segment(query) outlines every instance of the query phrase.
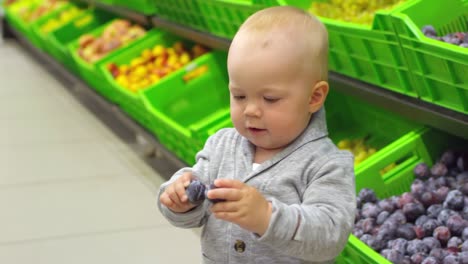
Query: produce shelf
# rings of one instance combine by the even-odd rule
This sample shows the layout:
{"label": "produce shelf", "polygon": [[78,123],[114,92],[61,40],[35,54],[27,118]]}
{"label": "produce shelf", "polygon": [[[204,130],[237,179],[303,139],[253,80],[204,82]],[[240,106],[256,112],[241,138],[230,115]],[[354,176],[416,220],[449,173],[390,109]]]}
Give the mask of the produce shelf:
{"label": "produce shelf", "polygon": [[143,26],[148,26],[150,25],[150,21],[149,17],[136,11],[130,10],[124,7],[107,4],[99,1],[93,0],[70,0],[77,3],[89,4],[88,5],[94,6],[97,8],[102,9],[133,21]]}
{"label": "produce shelf", "polygon": [[[351,94],[359,97],[367,101],[420,123],[430,126],[463,138],[468,140],[468,115],[458,112],[408,96],[398,93],[367,83],[330,71],[329,76],[330,87],[344,93]],[[167,30],[182,37],[198,42],[215,49],[228,50],[231,42],[231,39],[221,38],[213,35],[209,33],[198,31],[179,24],[156,17],[152,17],[151,20],[154,26]]]}
{"label": "produce shelf", "polygon": [[63,84],[66,89],[84,106],[89,110],[104,123],[122,140],[128,145],[149,165],[162,176],[169,179],[175,171],[187,165],[159,142],[155,136],[137,123],[117,106],[109,102],[90,87],[80,78],[61,65],[59,62],[43,51],[34,46],[19,32],[14,29],[5,21],[2,21],[5,28],[4,36],[15,38],[20,45],[24,49],[59,81]]}

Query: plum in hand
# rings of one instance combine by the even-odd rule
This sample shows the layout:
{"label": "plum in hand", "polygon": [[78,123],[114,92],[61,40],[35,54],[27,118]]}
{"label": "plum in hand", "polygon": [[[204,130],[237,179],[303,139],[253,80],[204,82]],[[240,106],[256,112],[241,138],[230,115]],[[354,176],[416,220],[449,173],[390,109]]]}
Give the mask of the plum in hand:
{"label": "plum in hand", "polygon": [[[198,205],[202,203],[207,197],[207,193],[209,190],[217,188],[214,184],[206,185],[197,180],[193,180],[186,189],[186,192],[189,202],[195,205]],[[214,203],[225,201],[226,200],[220,199],[208,199],[210,201]]]}

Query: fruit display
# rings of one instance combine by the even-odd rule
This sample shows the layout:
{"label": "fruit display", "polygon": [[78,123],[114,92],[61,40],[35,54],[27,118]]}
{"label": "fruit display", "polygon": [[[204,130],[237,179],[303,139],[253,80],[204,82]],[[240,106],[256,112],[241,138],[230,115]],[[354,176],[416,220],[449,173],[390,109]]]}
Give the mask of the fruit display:
{"label": "fruit display", "polygon": [[79,46],[77,52],[82,59],[89,63],[95,62],[114,50],[128,43],[145,35],[147,30],[136,24],[132,25],[129,21],[122,19],[116,19],[107,26],[103,31],[101,36],[94,36],[90,34],[84,34],[79,39]]}
{"label": "fruit display", "polygon": [[40,31],[44,34],[46,34],[56,29],[75,18],[84,12],[84,10],[79,8],[75,6],[73,6],[63,11],[57,16],[59,17],[49,19],[45,24],[41,26]]}
{"label": "fruit display", "polygon": [[336,0],[330,0],[328,1],[314,1],[309,9],[310,12],[316,15],[337,20],[349,22],[366,25],[371,25],[376,11],[381,10],[386,10],[391,9],[395,6],[405,1],[403,0],[372,0],[364,1],[356,0],[352,1]]}
{"label": "fruit display", "polygon": [[444,152],[438,161],[431,167],[422,162],[414,168],[415,179],[411,186],[411,191],[401,195],[378,200],[373,190],[364,188],[359,193],[357,199],[357,210],[353,234],[369,246],[393,263],[415,264],[426,263],[468,263],[468,153],[457,152],[450,150]]}
{"label": "fruit display", "polygon": [[25,7],[18,10],[18,14],[21,18],[23,20],[26,22],[33,22],[44,15],[53,11],[61,7],[66,4],[66,1],[54,0],[45,0],[36,6],[32,5],[33,6],[25,6]]}
{"label": "fruit display", "polygon": [[344,139],[339,141],[337,145],[339,149],[346,150],[348,150],[353,153],[355,157],[355,161],[354,162],[356,166],[376,152],[376,149],[368,146],[365,144],[366,138],[360,138],[358,139]]}
{"label": "fruit display", "polygon": [[459,32],[446,34],[445,36],[438,36],[436,29],[431,25],[427,25],[422,28],[422,30],[423,34],[427,37],[441,41],[451,44],[458,45],[458,46],[468,48],[468,32]]}
{"label": "fruit display", "polygon": [[[343,150],[347,150],[353,153],[354,157],[354,166],[358,165],[371,156],[376,153],[376,149],[368,146],[365,144],[368,137],[363,138],[353,139],[343,139],[338,142],[337,147]],[[389,171],[395,167],[396,167],[396,163],[392,163],[380,170],[380,174],[382,175]]]}
{"label": "fruit display", "polygon": [[[207,49],[199,45],[194,45],[190,51],[186,48],[182,42],[176,42],[170,48],[159,44],[150,49],[145,49],[138,58],[132,59],[129,64],[119,65],[112,63],[107,65],[107,68],[112,74],[118,84],[133,92],[137,92],[139,90],[159,82],[165,76],[179,69],[190,62],[194,59],[206,53]],[[205,72],[207,67],[200,67],[189,73],[194,76],[186,78],[193,78]]]}

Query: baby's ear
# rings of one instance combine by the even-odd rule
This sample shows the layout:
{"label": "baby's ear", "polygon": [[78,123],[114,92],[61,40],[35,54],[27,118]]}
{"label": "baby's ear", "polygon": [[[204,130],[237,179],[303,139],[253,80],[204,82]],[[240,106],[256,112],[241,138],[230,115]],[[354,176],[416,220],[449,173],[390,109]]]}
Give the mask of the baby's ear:
{"label": "baby's ear", "polygon": [[309,111],[310,113],[314,113],[318,111],[323,105],[327,96],[329,90],[329,86],[328,82],[324,81],[318,81],[312,89],[312,91],[309,103]]}

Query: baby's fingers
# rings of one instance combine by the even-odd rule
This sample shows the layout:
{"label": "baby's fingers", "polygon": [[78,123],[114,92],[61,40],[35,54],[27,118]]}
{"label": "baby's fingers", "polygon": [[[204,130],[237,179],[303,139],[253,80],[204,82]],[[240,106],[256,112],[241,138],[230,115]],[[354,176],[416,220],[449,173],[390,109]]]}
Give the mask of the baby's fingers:
{"label": "baby's fingers", "polygon": [[161,194],[160,199],[161,204],[162,204],[167,207],[170,208],[172,208],[175,204],[171,199],[167,193],[165,192]]}

